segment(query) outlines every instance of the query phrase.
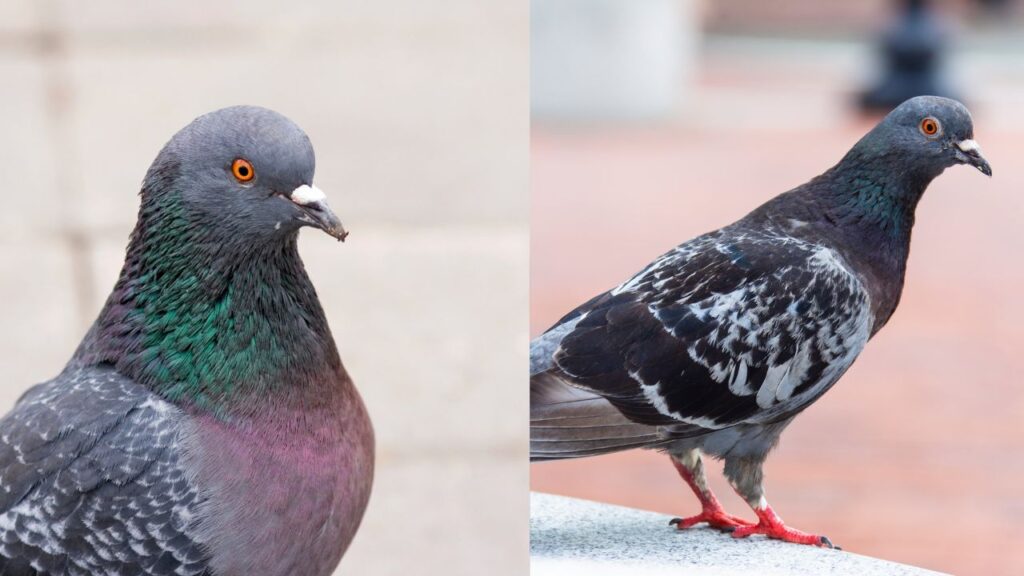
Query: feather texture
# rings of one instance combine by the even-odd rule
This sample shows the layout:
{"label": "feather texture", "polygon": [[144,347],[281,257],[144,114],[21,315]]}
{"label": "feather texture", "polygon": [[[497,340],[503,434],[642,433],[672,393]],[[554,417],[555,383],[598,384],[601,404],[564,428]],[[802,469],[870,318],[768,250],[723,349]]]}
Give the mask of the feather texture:
{"label": "feather texture", "polygon": [[0,423],[0,534],[0,570],[1,574],[105,575],[137,573],[140,569],[155,575],[196,575],[205,573],[206,555],[195,533],[201,499],[182,463],[182,450],[188,430],[183,412],[108,368],[71,369],[58,380],[34,388]]}
{"label": "feather texture", "polygon": [[581,310],[573,330],[562,336],[553,364],[579,386],[602,395],[636,421],[654,425],[684,424],[712,430],[743,423],[767,422],[793,414],[821,394],[847,368],[866,343],[871,328],[869,297],[860,280],[832,249],[768,231],[727,231],[703,236],[667,254],[604,298]]}

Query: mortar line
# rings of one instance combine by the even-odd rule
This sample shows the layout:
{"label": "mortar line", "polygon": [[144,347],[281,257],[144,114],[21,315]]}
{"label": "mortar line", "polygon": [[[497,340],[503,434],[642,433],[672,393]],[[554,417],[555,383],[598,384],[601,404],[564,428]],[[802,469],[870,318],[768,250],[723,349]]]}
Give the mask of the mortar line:
{"label": "mortar line", "polygon": [[56,232],[67,251],[70,261],[73,294],[77,313],[76,323],[81,330],[87,328],[93,314],[91,307],[95,300],[92,268],[90,264],[90,252],[93,242],[88,232],[79,222],[75,212],[78,207],[75,194],[80,168],[80,158],[75,149],[71,126],[74,118],[74,93],[72,79],[68,71],[69,43],[56,0],[37,1],[38,57],[43,65],[46,100],[46,114],[51,145],[57,165],[61,167],[55,174],[56,193],[62,202]]}

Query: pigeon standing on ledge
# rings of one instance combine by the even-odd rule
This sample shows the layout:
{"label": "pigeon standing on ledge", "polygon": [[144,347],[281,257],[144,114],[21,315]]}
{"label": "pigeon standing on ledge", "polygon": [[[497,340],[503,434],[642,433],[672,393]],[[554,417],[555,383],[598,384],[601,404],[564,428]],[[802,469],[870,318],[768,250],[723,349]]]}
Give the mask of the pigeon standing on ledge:
{"label": "pigeon standing on ledge", "polygon": [[[762,480],[763,461],[791,420],[834,385],[895,310],[902,290],[916,205],[930,182],[948,167],[966,163],[991,176],[991,169],[973,138],[973,120],[964,106],[954,100],[925,96],[905,101],[861,139],[835,167],[793,190],[776,197],[733,224],[694,239],[660,257],[628,281],[578,307],[531,343],[531,460],[551,460],[589,456],[635,448],[652,448],[666,452],[703,507],[700,515],[672,521],[680,530],[703,522],[742,538],[756,533],[796,543],[831,546],[829,539],[787,527],[766,501]],[[759,518],[756,524],[726,513],[706,483],[701,454],[725,459],[724,474]]]}
{"label": "pigeon standing on ledge", "polygon": [[60,376],[30,389],[0,422],[0,574],[7,576],[183,575],[326,576],[333,571],[358,528],[370,494],[374,462],[373,431],[361,398],[343,367],[320,304],[296,249],[299,227],[313,226],[341,240],[347,234],[313,182],[314,154],[309,138],[294,123],[271,110],[236,106],[204,115],[176,134],[158,155],[143,181],[140,213],[120,276],[99,317]]}

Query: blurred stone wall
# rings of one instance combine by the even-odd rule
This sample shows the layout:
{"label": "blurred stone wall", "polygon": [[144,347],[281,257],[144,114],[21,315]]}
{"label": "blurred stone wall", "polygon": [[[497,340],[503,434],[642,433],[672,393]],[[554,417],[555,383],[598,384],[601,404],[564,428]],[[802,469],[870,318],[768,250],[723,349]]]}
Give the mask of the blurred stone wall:
{"label": "blurred stone wall", "polygon": [[137,190],[149,163],[171,135],[198,114],[236,103],[265,105],[288,115],[308,132],[318,153],[317,181],[352,234],[344,246],[321,234],[303,232],[302,253],[329,317],[343,357],[372,412],[378,436],[378,477],[367,518],[340,570],[348,574],[475,574],[485,565],[489,574],[520,575],[527,570],[527,469],[525,461],[527,298],[527,3],[498,0],[295,2],[172,2],[6,0],[0,4],[0,175],[5,205],[0,214],[0,402],[5,412],[24,388],[57,374],[96,314],[117,275],[138,205]]}

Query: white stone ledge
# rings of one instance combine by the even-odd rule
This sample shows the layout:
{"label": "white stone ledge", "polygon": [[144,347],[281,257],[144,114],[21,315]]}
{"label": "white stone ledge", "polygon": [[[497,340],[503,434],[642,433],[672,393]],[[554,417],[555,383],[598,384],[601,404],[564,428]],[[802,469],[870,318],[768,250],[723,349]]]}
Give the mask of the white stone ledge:
{"label": "white stone ledge", "polygon": [[705,528],[677,531],[669,527],[669,517],[660,514],[565,497],[534,493],[531,497],[531,576],[792,576],[822,575],[839,576],[943,576],[936,572],[841,551],[789,544],[760,537],[734,539],[717,531]]}

